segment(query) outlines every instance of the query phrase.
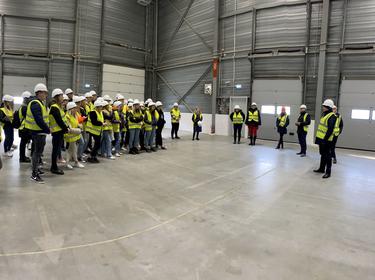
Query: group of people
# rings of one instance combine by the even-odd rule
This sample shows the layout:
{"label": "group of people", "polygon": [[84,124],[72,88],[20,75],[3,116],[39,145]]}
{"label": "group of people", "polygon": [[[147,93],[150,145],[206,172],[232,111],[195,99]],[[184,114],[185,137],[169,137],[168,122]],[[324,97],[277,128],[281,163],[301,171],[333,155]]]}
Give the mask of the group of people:
{"label": "group of people", "polygon": [[[337,112],[337,108],[331,99],[326,99],[323,104],[323,112],[318,127],[315,142],[319,147],[319,151],[321,156],[320,167],[313,172],[320,173],[324,173],[323,178],[329,178],[331,175],[332,160],[336,165],[337,161],[335,149],[339,135],[343,132],[343,121],[341,115]],[[233,126],[234,140],[233,144],[240,144],[242,128],[244,124],[248,126],[248,137],[250,140],[249,145],[255,145],[257,137],[257,132],[261,124],[261,114],[257,107],[257,103],[252,103],[247,113],[246,117],[239,105],[235,105],[234,110],[230,115]],[[296,153],[301,157],[306,157],[307,149],[307,145],[306,140],[309,126],[311,123],[311,118],[307,111],[307,105],[300,105],[300,113],[296,122],[298,139],[300,146],[300,152]],[[279,136],[279,140],[276,149],[284,149],[284,137],[287,133],[287,129],[290,123],[290,120],[285,107],[281,107],[281,112],[276,119],[276,126]]]}
{"label": "group of people", "polygon": [[[95,163],[99,163],[98,156],[114,160],[126,151],[130,154],[137,155],[142,150],[148,153],[155,152],[159,149],[167,149],[163,143],[162,131],[166,122],[164,118],[163,104],[159,101],[155,103],[150,99],[145,102],[131,99],[127,100],[119,93],[113,101],[108,95],[100,97],[93,91],[87,92],[84,96],[75,94],[71,89],[66,89],[64,93],[61,89],[54,89],[51,94],[52,100],[47,106],[48,88],[43,84],[37,84],[34,89],[34,93],[26,92],[22,93],[23,103],[18,110],[14,111],[14,97],[7,95],[3,96],[0,111],[0,123],[5,135],[4,144],[5,156],[12,157],[14,148],[18,148],[14,144],[14,128],[18,129],[20,138],[19,159],[21,163],[32,163],[32,180],[43,184],[42,174],[43,156],[47,135],[52,134],[52,151],[50,171],[54,174],[63,175],[64,171],[58,165],[64,164],[67,169],[84,168],[83,162]],[[181,112],[176,102],[171,111],[172,121],[172,138],[179,139],[178,135]],[[26,147],[31,142],[31,158],[26,156]],[[62,153],[65,149],[67,158],[64,160]],[[201,118],[198,113],[197,119]]]}

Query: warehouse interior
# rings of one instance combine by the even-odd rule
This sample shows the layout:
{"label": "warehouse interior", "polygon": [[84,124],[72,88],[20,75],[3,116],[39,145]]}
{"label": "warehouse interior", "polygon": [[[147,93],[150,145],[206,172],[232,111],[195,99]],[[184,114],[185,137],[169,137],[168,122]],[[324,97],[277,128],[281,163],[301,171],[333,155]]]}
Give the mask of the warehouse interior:
{"label": "warehouse interior", "polygon": [[[99,165],[88,165],[83,169],[65,170],[64,177],[46,173],[44,186],[30,181],[30,166],[19,163],[16,149],[12,158],[5,157],[1,146],[0,196],[0,279],[268,279],[374,279],[375,275],[375,198],[373,169],[375,156],[375,1],[371,0],[32,0],[1,0],[0,5],[0,98],[12,94],[16,108],[22,104],[21,92],[32,91],[37,83],[45,83],[50,96],[54,88],[71,89],[79,96],[91,91],[114,98],[119,94],[129,99],[162,101],[164,107],[166,124],[162,134],[168,150],[134,157],[126,154],[115,160],[101,160]],[[324,180],[312,171],[319,165],[319,149],[314,143],[323,103],[327,99],[334,100],[345,126],[337,142],[338,163],[333,165],[331,178]],[[252,102],[257,102],[262,118],[257,147],[247,146],[247,127],[242,127],[243,145],[232,145],[232,123],[229,116],[236,104],[246,113]],[[295,157],[298,150],[297,128],[294,124],[298,117],[301,104],[305,104],[312,121],[307,133],[308,153],[306,158]],[[285,149],[275,150],[278,134],[274,125],[282,107],[286,108],[291,123],[285,136]],[[171,109],[176,101],[181,106],[180,140],[170,139]],[[197,106],[202,110],[201,141],[191,141],[193,112]],[[48,135],[44,157],[49,164],[52,150]],[[20,144],[16,132],[15,144]]]}

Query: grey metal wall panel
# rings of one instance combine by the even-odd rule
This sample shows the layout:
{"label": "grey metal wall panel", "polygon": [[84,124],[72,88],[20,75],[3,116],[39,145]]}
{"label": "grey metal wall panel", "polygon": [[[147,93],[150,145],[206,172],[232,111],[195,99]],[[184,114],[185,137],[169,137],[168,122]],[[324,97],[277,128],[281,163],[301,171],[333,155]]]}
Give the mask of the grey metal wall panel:
{"label": "grey metal wall panel", "polygon": [[64,90],[67,88],[71,88],[73,87],[72,80],[72,70],[73,66],[72,62],[68,61],[52,61],[51,66],[50,65],[51,71],[48,82],[48,87],[50,91],[50,92],[55,88],[60,88]]}
{"label": "grey metal wall panel", "polygon": [[304,68],[304,57],[303,56],[299,57],[283,57],[261,58],[257,58],[255,61],[255,78],[271,77],[280,78],[297,78],[303,76]]}
{"label": "grey metal wall panel", "polygon": [[5,29],[4,27],[5,34],[4,43],[5,41],[5,50],[9,52],[43,53],[47,53],[47,33],[48,35],[47,22],[45,21],[40,21],[24,19],[15,18],[11,18],[5,17]]}
{"label": "grey metal wall panel", "polygon": [[43,77],[47,76],[48,69],[48,65],[47,61],[26,60],[16,59],[10,59],[6,58],[5,60],[4,58],[4,75],[30,76],[39,77]]}
{"label": "grey metal wall panel", "polygon": [[[221,35],[220,37],[222,49],[226,52],[230,52],[234,51],[234,45],[236,49],[236,53],[241,52],[241,51],[245,53],[251,50],[252,34],[252,13],[248,13],[231,18],[226,19],[221,21]],[[236,26],[234,25],[236,21]]]}
{"label": "grey metal wall panel", "polygon": [[[84,93],[90,90],[94,90],[98,92],[99,92],[100,70],[100,66],[98,65],[93,64],[89,63],[84,63],[80,62],[78,65],[78,78],[80,82],[79,85],[78,92],[80,93]],[[84,84],[89,84],[91,88],[86,88]]]}
{"label": "grey metal wall panel", "polygon": [[339,0],[341,1],[332,1],[331,3],[330,20],[329,24],[328,43],[329,45],[336,44],[335,49],[338,50],[341,43],[342,31],[343,27],[344,7],[344,1]]}
{"label": "grey metal wall panel", "polygon": [[344,78],[349,79],[371,79],[375,80],[375,54],[363,54],[361,55],[348,55],[343,57],[343,74]]}
{"label": "grey metal wall panel", "polygon": [[[235,63],[233,63],[233,60],[226,60],[221,63],[220,72],[221,77],[220,90],[220,97],[237,96],[249,96],[250,92],[250,82],[251,64],[247,58],[235,59]],[[236,88],[236,85],[241,85],[241,88]]]}
{"label": "grey metal wall panel", "polygon": [[51,53],[55,53],[62,54],[60,53],[69,54],[73,54],[74,52],[74,23],[56,22],[52,21],[54,22],[51,22],[51,40],[50,44],[51,49]]}
{"label": "grey metal wall panel", "polygon": [[143,53],[123,48],[119,47],[106,45],[104,49],[104,61],[107,63],[121,65],[119,64],[137,67],[144,67],[144,57],[145,57]]}

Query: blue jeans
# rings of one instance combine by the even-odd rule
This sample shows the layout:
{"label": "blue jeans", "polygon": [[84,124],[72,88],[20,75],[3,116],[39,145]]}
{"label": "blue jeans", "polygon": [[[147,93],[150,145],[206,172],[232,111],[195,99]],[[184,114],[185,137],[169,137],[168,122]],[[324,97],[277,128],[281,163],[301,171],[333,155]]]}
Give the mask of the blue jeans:
{"label": "blue jeans", "polygon": [[84,133],[82,133],[78,145],[77,157],[80,158],[81,158],[85,149],[86,143],[84,137],[85,137]]}
{"label": "blue jeans", "polygon": [[136,129],[129,129],[130,136],[129,141],[129,149],[137,148],[139,144],[139,139],[140,129],[134,128]]}
{"label": "blue jeans", "polygon": [[14,130],[12,126],[7,124],[8,125],[5,125],[3,129],[4,129],[5,138],[4,143],[4,152],[9,152],[11,150],[14,140]]}
{"label": "blue jeans", "polygon": [[101,154],[102,156],[111,157],[112,155],[111,135],[112,131],[110,130],[104,130],[102,134],[101,152]]}
{"label": "blue jeans", "polygon": [[154,147],[155,143],[156,129],[153,127],[151,131],[145,131],[144,138],[144,144],[145,148],[150,148]]}
{"label": "blue jeans", "polygon": [[120,143],[121,137],[120,132],[115,132],[114,135],[114,143],[115,151],[116,153],[120,153]]}

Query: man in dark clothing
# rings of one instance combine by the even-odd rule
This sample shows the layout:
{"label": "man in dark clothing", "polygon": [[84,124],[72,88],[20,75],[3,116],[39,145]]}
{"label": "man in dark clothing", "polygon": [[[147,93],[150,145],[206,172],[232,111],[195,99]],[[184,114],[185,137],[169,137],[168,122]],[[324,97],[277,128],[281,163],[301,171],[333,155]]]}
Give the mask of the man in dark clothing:
{"label": "man in dark clothing", "polygon": [[20,125],[18,129],[19,133],[19,136],[21,140],[20,143],[19,156],[19,160],[21,163],[25,163],[32,162],[30,158],[26,156],[26,147],[30,140],[31,142],[31,137],[30,132],[26,129],[25,128],[25,121],[28,103],[31,96],[31,92],[26,91],[22,93],[23,100],[23,104],[22,105],[17,112],[19,124]]}
{"label": "man in dark clothing", "polygon": [[46,135],[50,133],[50,130],[48,124],[48,113],[44,103],[46,100],[48,94],[48,90],[44,84],[37,84],[34,89],[36,97],[31,99],[27,107],[25,122],[25,128],[30,131],[32,139],[33,150],[32,157],[32,174],[31,179],[39,183],[44,183],[43,179],[39,176],[45,172],[39,169],[39,165],[46,141]]}
{"label": "man in dark clothing", "polygon": [[164,145],[163,147],[162,131],[166,122],[164,116],[164,114],[162,106],[163,106],[162,102],[158,101],[156,104],[157,110],[159,114],[159,118],[157,123],[156,138],[156,147],[159,147],[164,150],[167,148]]}
{"label": "man in dark clothing", "polygon": [[99,163],[99,160],[97,159],[97,155],[101,145],[101,140],[102,128],[104,124],[104,117],[102,113],[103,106],[103,102],[98,100],[94,102],[95,109],[90,112],[88,118],[87,126],[87,130],[90,134],[91,136],[94,140],[94,145],[91,151],[90,156],[88,159],[88,162],[93,163]]}
{"label": "man in dark clothing", "polygon": [[243,124],[245,120],[245,115],[242,111],[239,105],[235,105],[234,110],[235,111],[230,114],[230,118],[232,122],[233,126],[234,138],[234,140],[233,144],[240,144],[242,128]]}
{"label": "man in dark clothing", "polygon": [[343,130],[344,125],[343,123],[342,116],[337,112],[337,108],[335,105],[333,108],[333,114],[334,112],[337,118],[335,125],[334,136],[332,143],[332,148],[331,152],[333,160],[333,163],[336,164],[337,162],[336,152],[335,151],[338,138],[341,134]]}
{"label": "man in dark clothing", "polygon": [[334,135],[334,130],[336,121],[336,117],[332,110],[334,104],[332,100],[328,99],[323,102],[323,112],[317,131],[315,143],[319,146],[319,150],[321,157],[320,163],[320,167],[313,172],[320,173],[325,173],[323,177],[325,179],[331,177],[332,157],[331,153],[332,149],[332,143]]}
{"label": "man in dark clothing", "polygon": [[297,127],[297,133],[301,149],[299,153],[296,154],[302,157],[306,157],[306,153],[307,149],[306,139],[308,131],[308,127],[311,123],[311,118],[309,114],[306,111],[307,108],[306,105],[301,105],[300,108],[300,114],[296,123],[295,124]]}

